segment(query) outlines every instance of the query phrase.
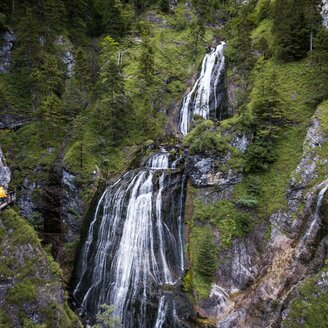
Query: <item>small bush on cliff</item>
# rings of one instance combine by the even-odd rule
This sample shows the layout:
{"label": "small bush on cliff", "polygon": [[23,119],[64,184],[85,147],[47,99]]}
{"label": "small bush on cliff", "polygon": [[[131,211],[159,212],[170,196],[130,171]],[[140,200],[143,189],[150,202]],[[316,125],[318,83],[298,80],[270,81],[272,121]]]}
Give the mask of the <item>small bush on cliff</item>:
{"label": "small bush on cliff", "polygon": [[184,140],[184,145],[187,146],[192,154],[205,152],[209,152],[214,154],[221,153],[229,149],[228,140],[215,130],[213,122],[207,120],[201,123],[186,136]]}
{"label": "small bush on cliff", "polygon": [[204,204],[200,201],[196,201],[195,204],[194,219],[199,220],[205,223],[209,223],[214,226],[216,226],[219,231],[220,237],[220,242],[222,247],[229,247],[233,238],[236,237],[241,237],[250,231],[253,224],[253,222],[251,214],[242,210],[238,209],[231,201],[227,200],[220,200],[212,204]]}
{"label": "small bush on cliff", "polygon": [[92,328],[118,328],[122,327],[121,322],[120,324],[120,319],[116,317],[113,317],[114,306],[110,306],[106,304],[102,304],[101,307],[100,305],[101,309],[97,314],[96,318],[97,320],[97,324],[93,325]]}

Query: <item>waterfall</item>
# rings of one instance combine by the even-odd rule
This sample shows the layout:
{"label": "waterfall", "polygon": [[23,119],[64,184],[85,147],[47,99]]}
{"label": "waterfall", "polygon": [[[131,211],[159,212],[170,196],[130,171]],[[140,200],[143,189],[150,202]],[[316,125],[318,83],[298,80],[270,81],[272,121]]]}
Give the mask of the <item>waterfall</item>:
{"label": "waterfall", "polygon": [[180,327],[175,302],[174,291],[182,278],[184,267],[182,228],[185,178],[181,172],[169,169],[175,161],[171,163],[170,154],[163,149],[160,153],[153,155],[147,162],[145,168],[128,172],[117,182],[106,189],[99,201],[78,260],[76,285],[73,295],[90,314],[95,315],[103,303],[114,305],[113,315],[121,320],[123,327],[128,328],[141,328]]}
{"label": "waterfall", "polygon": [[326,192],[328,188],[328,183],[326,186],[325,184],[321,190],[320,190],[318,195],[316,209],[315,208],[314,218],[309,228],[303,238],[303,243],[307,242],[308,239],[312,239],[309,237],[311,237],[316,227],[318,227],[320,220],[320,211],[323,199]]}
{"label": "waterfall", "polygon": [[[214,111],[213,117],[217,118],[217,111],[222,101],[222,96],[218,97],[219,86],[223,75],[225,59],[223,52],[225,45],[224,41],[215,48],[211,48],[211,51],[205,55],[202,64],[201,72],[191,91],[184,97],[180,113],[180,121],[179,123],[180,131],[184,136],[188,133],[192,116],[198,115],[206,119],[210,118],[212,112]],[[221,118],[221,114],[219,110],[219,118]]]}

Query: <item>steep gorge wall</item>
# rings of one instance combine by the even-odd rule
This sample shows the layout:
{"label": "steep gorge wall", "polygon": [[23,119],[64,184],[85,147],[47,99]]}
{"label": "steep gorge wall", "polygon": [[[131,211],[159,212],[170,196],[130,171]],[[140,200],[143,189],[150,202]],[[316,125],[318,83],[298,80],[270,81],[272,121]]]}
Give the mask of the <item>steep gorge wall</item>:
{"label": "steep gorge wall", "polygon": [[[34,325],[47,325],[47,327],[81,327],[78,319],[69,308],[67,302],[61,275],[61,271],[57,263],[55,263],[51,256],[44,251],[34,230],[16,213],[14,209],[1,210],[0,217],[0,326],[6,328],[16,328]],[[1,179],[0,183],[7,186],[10,181],[10,169],[4,165],[5,161],[0,149],[1,158],[0,165]]]}
{"label": "steep gorge wall", "polygon": [[[209,297],[198,301],[197,306],[198,311],[201,315],[209,317],[216,321],[216,326],[224,328],[231,327],[288,327],[289,304],[298,294],[298,289],[302,287],[302,280],[318,271],[324,264],[327,257],[327,249],[328,241],[326,225],[327,219],[327,213],[323,209],[327,200],[326,191],[328,184],[328,180],[322,181],[323,171],[327,161],[321,150],[327,146],[328,137],[321,120],[323,108],[319,108],[314,115],[303,145],[303,154],[298,165],[290,179],[289,187],[286,191],[287,207],[276,212],[270,216],[270,223],[263,222],[256,225],[252,232],[243,238],[234,238],[230,246],[219,252],[218,267]],[[193,196],[208,203],[214,202],[220,199],[229,199],[235,184],[239,182],[243,176],[233,175],[230,169],[230,179],[222,178],[219,165],[215,168],[211,162],[220,163],[220,159],[216,158],[210,159],[200,158],[195,162],[189,162],[189,172],[192,184],[200,189],[194,189]],[[217,230],[217,242],[220,246],[220,234]],[[300,314],[299,322],[303,322]],[[324,283],[321,291],[324,293]]]}

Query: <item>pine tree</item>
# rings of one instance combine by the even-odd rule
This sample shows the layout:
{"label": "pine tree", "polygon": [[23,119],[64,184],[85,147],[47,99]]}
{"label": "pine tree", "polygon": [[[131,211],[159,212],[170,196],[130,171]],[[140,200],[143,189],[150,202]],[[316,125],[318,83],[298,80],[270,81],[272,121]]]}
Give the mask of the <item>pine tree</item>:
{"label": "pine tree", "polygon": [[145,37],[143,41],[142,46],[141,54],[139,60],[139,71],[140,77],[144,82],[147,86],[151,86],[153,84],[155,77],[155,62],[154,49],[148,37]]}
{"label": "pine tree", "polygon": [[320,20],[320,0],[275,0],[273,7],[273,32],[275,41],[276,57],[281,60],[286,61],[290,61],[303,58],[308,51],[312,49],[312,41],[317,25]]}
{"label": "pine tree", "polygon": [[15,32],[17,37],[17,41],[13,51],[13,63],[12,67],[13,75],[14,76],[23,95],[27,93],[31,101],[33,113],[35,111],[36,106],[35,102],[36,94],[35,86],[31,78],[32,71],[35,71],[42,59],[43,50],[39,40],[40,37],[39,32],[39,25],[37,20],[35,14],[30,7],[26,7],[25,16],[23,16],[18,24]]}
{"label": "pine tree", "polygon": [[229,41],[229,46],[227,47],[225,52],[229,63],[237,68],[239,73],[243,75],[246,79],[249,73],[254,66],[255,62],[252,46],[251,37],[251,32],[254,26],[253,22],[250,15],[253,9],[253,5],[249,4],[245,4],[239,5],[239,9],[235,17],[230,20],[226,28]]}
{"label": "pine tree", "polygon": [[120,0],[95,0],[94,5],[96,11],[100,18],[100,28],[107,34],[111,35],[115,39],[119,39],[123,34],[126,29],[125,23],[122,17],[121,12],[122,6]]}
{"label": "pine tree", "polygon": [[117,61],[117,54],[119,50],[119,44],[114,39],[108,36],[102,40],[101,45],[102,50],[100,57],[101,68],[100,73],[99,84],[100,100],[98,104],[99,116],[99,123],[102,128],[103,135],[108,136],[111,143],[114,146],[120,143],[126,134],[125,129],[128,116],[129,107],[128,98],[125,94],[124,78],[121,72],[121,68]]}
{"label": "pine tree", "polygon": [[281,101],[281,98],[278,92],[277,75],[274,68],[266,69],[267,74],[262,73],[260,64],[257,68],[261,75],[258,78],[259,84],[257,87],[257,93],[253,95],[252,110],[254,118],[253,121],[253,126],[254,138],[252,144],[247,148],[246,157],[245,172],[254,172],[266,170],[269,166],[269,164],[276,160],[275,144],[279,136],[280,129],[284,122],[283,111],[283,105]]}
{"label": "pine tree", "polygon": [[208,277],[212,277],[215,273],[217,268],[217,250],[214,241],[213,233],[209,227],[207,227],[199,243],[199,247],[196,259],[196,271],[203,275]]}
{"label": "pine tree", "polygon": [[69,23],[70,30],[73,35],[73,39],[79,39],[81,34],[85,34],[87,27],[90,23],[92,18],[90,13],[91,9],[91,5],[85,0],[65,0],[65,6],[67,14],[67,18]]}
{"label": "pine tree", "polygon": [[316,67],[316,71],[317,73],[316,77],[314,81],[317,85],[319,97],[323,98],[327,98],[328,94],[328,65],[327,67],[328,59],[328,30],[322,26],[318,31],[314,40],[314,50],[312,54],[312,61]]}
{"label": "pine tree", "polygon": [[169,13],[170,9],[170,4],[169,0],[160,0],[160,5],[161,11],[165,13]]}

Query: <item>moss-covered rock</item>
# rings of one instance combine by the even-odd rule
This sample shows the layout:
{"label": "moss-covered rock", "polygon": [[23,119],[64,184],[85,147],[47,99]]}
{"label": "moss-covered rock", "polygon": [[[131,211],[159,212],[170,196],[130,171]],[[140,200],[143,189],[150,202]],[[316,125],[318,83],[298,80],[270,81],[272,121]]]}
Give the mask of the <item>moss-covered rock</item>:
{"label": "moss-covered rock", "polygon": [[61,271],[58,265],[49,254],[44,251],[34,230],[12,209],[4,210],[0,215],[0,229],[1,233],[0,246],[0,326],[5,328],[34,327],[42,328],[47,327],[61,327],[65,328],[76,327],[81,327],[78,319],[68,306],[66,297],[61,280]]}
{"label": "moss-covered rock", "polygon": [[283,328],[293,328],[310,327],[323,328],[328,326],[328,269],[326,268],[317,274],[305,280],[298,289],[298,296],[293,300],[285,311],[285,317],[283,321]]}

